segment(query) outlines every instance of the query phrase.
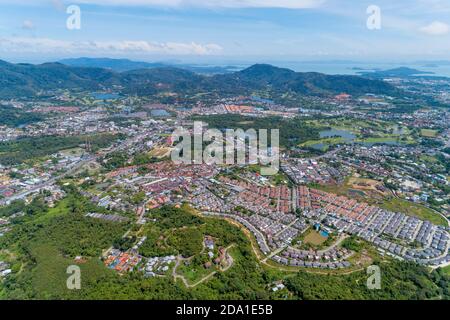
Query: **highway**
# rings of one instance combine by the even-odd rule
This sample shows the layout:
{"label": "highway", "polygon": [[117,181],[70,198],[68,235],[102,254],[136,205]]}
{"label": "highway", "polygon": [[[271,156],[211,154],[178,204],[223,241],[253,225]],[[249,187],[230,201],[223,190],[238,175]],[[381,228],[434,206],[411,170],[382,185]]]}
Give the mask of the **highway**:
{"label": "highway", "polygon": [[58,176],[52,178],[41,184],[34,186],[30,189],[22,191],[11,196],[3,199],[2,201],[6,203],[26,197],[28,195],[38,191],[41,189],[51,185],[57,181],[57,180],[61,179],[77,170],[86,164],[96,159],[96,156],[89,156],[89,157],[78,162],[73,165],[64,173]]}

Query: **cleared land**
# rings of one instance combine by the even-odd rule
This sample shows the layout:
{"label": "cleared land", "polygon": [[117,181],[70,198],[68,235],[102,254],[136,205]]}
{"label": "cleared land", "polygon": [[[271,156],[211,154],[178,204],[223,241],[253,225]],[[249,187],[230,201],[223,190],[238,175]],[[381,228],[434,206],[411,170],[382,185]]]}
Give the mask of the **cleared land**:
{"label": "cleared land", "polygon": [[328,239],[326,238],[321,235],[316,231],[311,230],[305,237],[304,239],[304,243],[308,243],[317,246],[323,243]]}
{"label": "cleared land", "polygon": [[353,189],[367,191],[380,193],[383,195],[388,196],[389,192],[384,187],[383,183],[380,181],[369,179],[353,177],[348,180],[347,185],[351,188]]}
{"label": "cleared land", "polygon": [[378,201],[383,200],[391,195],[388,190],[383,190],[383,183],[375,180],[370,179],[366,179],[355,177],[350,178],[346,178],[342,184],[330,184],[326,185],[320,184],[310,184],[310,187],[334,194],[345,196],[352,198],[372,204]]}
{"label": "cleared land", "polygon": [[153,157],[159,158],[163,158],[169,155],[171,151],[171,148],[165,147],[157,147],[155,148],[149,152],[149,155]]}
{"label": "cleared land", "polygon": [[421,134],[423,137],[427,137],[432,138],[436,137],[438,132],[437,130],[425,129],[421,129]]}
{"label": "cleared land", "polygon": [[[375,180],[356,178],[345,179],[344,184],[338,185],[325,185],[311,184],[310,187],[332,193],[357,199],[390,211],[399,212],[425,220],[427,220],[435,224],[447,226],[447,221],[439,214],[431,209],[419,204],[391,196],[389,192],[390,191],[372,190],[372,186],[376,188],[377,184]],[[382,182],[378,182],[380,186],[382,186]]]}
{"label": "cleared land", "polygon": [[382,202],[379,206],[387,210],[401,212],[411,216],[414,216],[418,218],[427,220],[435,224],[447,226],[447,223],[445,219],[437,213],[430,209],[424,206],[407,201],[402,199],[397,198],[393,198]]}

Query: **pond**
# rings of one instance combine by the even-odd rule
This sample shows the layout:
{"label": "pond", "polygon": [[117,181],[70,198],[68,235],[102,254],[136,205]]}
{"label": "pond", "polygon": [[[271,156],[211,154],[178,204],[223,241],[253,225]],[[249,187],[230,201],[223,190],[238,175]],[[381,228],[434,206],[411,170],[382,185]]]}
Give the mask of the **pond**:
{"label": "pond", "polygon": [[312,148],[316,150],[322,151],[326,151],[328,149],[329,145],[324,143],[319,143],[311,145],[311,149]]}
{"label": "pond", "polygon": [[193,109],[186,107],[179,107],[177,108],[176,109],[176,110],[182,112],[190,111]]}
{"label": "pond", "polygon": [[333,129],[321,131],[319,132],[320,136],[320,138],[324,138],[341,137],[346,142],[350,142],[355,140],[356,139],[356,135],[349,131],[345,130],[341,130],[332,128]]}
{"label": "pond", "polygon": [[269,104],[274,104],[274,101],[269,99],[262,98],[258,96],[251,96],[251,99],[256,102],[264,103]]}
{"label": "pond", "polygon": [[[383,139],[376,139],[376,141],[370,142],[355,142],[357,137],[355,134],[347,130],[343,130],[332,128],[332,129],[319,132],[321,140],[322,139],[337,137],[341,137],[344,143],[351,143],[353,142],[361,144],[367,147],[371,147],[375,145],[382,145],[380,144],[398,146],[404,145],[399,141],[390,137]],[[325,150],[330,146],[325,142],[321,143],[310,146],[313,148],[319,150]],[[405,128],[401,127],[393,128],[397,135],[402,133],[400,132],[404,132]]]}
{"label": "pond", "polygon": [[323,237],[328,238],[329,234],[327,231],[322,230],[318,233]]}
{"label": "pond", "polygon": [[[319,134],[321,139],[331,138],[335,137],[339,137],[342,138],[342,142],[347,143],[353,142],[356,138],[356,135],[349,131],[332,128],[332,129],[320,131]],[[311,145],[312,148],[318,150],[322,151],[326,151],[330,145],[328,143],[322,142],[323,143],[318,143]]]}
{"label": "pond", "polygon": [[91,95],[94,99],[99,100],[112,100],[117,99],[121,96],[118,94],[111,93],[107,93],[95,92],[97,93],[92,93]]}
{"label": "pond", "polygon": [[158,117],[166,117],[170,116],[170,113],[163,109],[154,109],[150,111],[151,115],[151,116]]}

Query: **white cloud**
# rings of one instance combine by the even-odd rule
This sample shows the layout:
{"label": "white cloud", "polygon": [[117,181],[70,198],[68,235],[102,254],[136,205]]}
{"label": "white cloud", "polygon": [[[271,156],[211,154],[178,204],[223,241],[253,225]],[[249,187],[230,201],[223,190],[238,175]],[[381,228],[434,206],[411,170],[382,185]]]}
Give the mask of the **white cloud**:
{"label": "white cloud", "polygon": [[33,21],[29,20],[24,20],[22,24],[22,28],[26,30],[34,30],[35,28]]}
{"label": "white cloud", "polygon": [[[63,3],[66,4],[92,4],[109,6],[113,5],[128,6],[142,6],[177,7],[195,7],[218,8],[284,8],[293,9],[314,8],[319,6],[327,0],[69,0],[51,0],[54,6],[61,7]],[[48,0],[34,0],[33,3],[48,3]],[[22,0],[15,0],[15,2],[26,2]],[[4,0],[0,0],[0,2],[7,2]]]}
{"label": "white cloud", "polygon": [[52,3],[54,7],[58,10],[63,11],[64,9],[64,5],[62,1],[63,0],[52,0]]}
{"label": "white cloud", "polygon": [[419,29],[423,32],[430,35],[435,35],[435,36],[448,34],[450,31],[450,26],[447,24],[439,21],[435,21],[430,24]]}
{"label": "white cloud", "polygon": [[83,54],[156,54],[179,55],[211,55],[222,51],[222,47],[216,44],[200,44],[193,42],[187,43],[167,42],[163,43],[146,41],[69,41],[46,38],[15,37],[13,38],[0,38],[0,52],[12,53],[16,52],[21,53],[40,53]]}

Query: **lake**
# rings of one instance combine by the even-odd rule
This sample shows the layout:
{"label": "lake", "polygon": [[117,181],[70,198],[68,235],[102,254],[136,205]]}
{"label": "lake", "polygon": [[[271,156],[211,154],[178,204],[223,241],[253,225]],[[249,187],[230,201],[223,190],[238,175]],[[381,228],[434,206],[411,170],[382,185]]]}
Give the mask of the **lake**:
{"label": "lake", "polygon": [[94,99],[99,100],[112,100],[117,99],[121,96],[119,94],[109,93],[92,93],[91,95]]}
{"label": "lake", "polygon": [[[354,142],[357,137],[355,134],[349,131],[332,128],[332,129],[328,130],[324,130],[319,132],[320,138],[323,139],[337,137],[341,137],[344,143],[350,143]],[[386,138],[385,140],[379,139],[375,142],[356,142],[363,145],[367,147],[371,147],[378,144],[392,145],[399,146],[403,144],[391,138]],[[326,151],[331,144],[324,142],[321,142],[311,145],[312,148],[318,150],[322,151]],[[402,134],[405,128],[399,127],[394,128],[394,134]]]}
{"label": "lake", "polygon": [[351,132],[346,130],[342,130],[331,128],[333,129],[321,131],[319,134],[320,134],[320,138],[330,138],[338,136],[339,137],[343,138],[345,142],[350,142],[355,140],[356,139],[356,135],[355,135]]}
{"label": "lake", "polygon": [[[342,138],[344,143],[348,143],[352,142],[356,139],[356,135],[349,131],[332,128],[332,129],[328,130],[324,130],[319,132],[320,138],[323,139],[336,137],[340,137]],[[324,151],[329,147],[329,144],[325,143],[319,143],[311,145],[312,148],[317,150]]]}
{"label": "lake", "polygon": [[166,117],[170,116],[170,113],[163,109],[154,109],[150,111],[151,115],[151,116],[158,117]]}
{"label": "lake", "polygon": [[324,143],[319,143],[311,145],[311,148],[321,151],[326,151],[327,148],[328,150],[329,145]]}

